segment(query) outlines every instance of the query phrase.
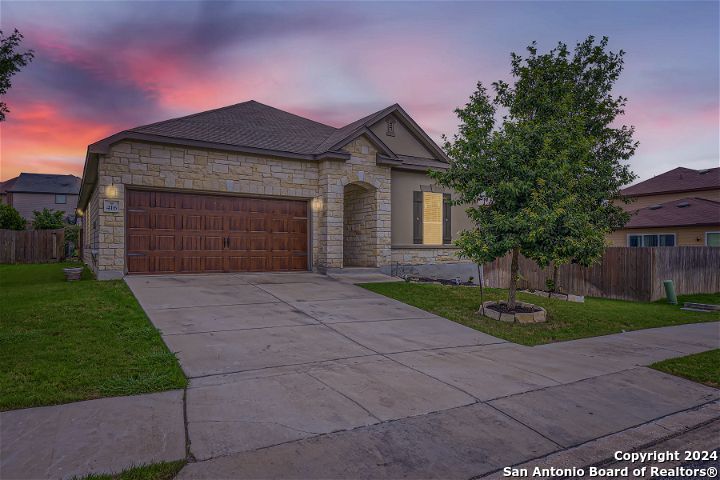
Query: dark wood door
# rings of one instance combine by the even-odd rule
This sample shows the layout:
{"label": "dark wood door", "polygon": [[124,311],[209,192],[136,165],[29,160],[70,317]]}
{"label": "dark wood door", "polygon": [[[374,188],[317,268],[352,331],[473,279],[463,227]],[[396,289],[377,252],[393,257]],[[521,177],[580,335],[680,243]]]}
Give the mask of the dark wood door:
{"label": "dark wood door", "polygon": [[197,273],[308,270],[308,231],[307,202],[303,201],[166,192],[128,190],[126,194],[127,209],[126,230],[127,267],[130,274],[153,273]]}

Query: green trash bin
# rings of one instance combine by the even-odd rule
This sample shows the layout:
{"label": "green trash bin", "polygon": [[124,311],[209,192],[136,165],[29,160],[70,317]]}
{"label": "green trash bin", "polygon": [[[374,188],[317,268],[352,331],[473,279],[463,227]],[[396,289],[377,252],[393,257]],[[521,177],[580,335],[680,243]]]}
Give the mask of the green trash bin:
{"label": "green trash bin", "polygon": [[664,280],[663,283],[665,289],[666,297],[668,303],[673,304],[678,304],[677,299],[674,287],[673,280]]}

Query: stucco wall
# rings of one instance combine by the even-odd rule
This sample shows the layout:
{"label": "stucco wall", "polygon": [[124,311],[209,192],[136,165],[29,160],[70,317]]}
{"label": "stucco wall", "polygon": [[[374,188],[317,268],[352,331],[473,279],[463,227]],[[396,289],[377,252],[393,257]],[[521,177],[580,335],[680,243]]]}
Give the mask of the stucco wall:
{"label": "stucco wall", "polygon": [[[432,186],[436,183],[428,176],[421,172],[412,172],[397,170],[392,170],[392,246],[409,246],[413,244],[413,191],[421,191],[421,186]],[[458,232],[473,227],[465,212],[466,206],[456,205],[451,208],[451,219],[452,239],[456,238]],[[435,191],[453,194],[450,190],[440,188],[435,185]]]}
{"label": "stucco wall", "polygon": [[720,226],[709,226],[707,227],[671,227],[638,229],[625,229],[614,232],[608,237],[608,241],[612,243],[612,246],[623,247],[628,246],[627,239],[627,235],[632,234],[676,234],[676,246],[705,246],[705,232],[720,232]]}
{"label": "stucco wall", "polygon": [[[371,131],[396,154],[427,158],[434,158],[434,155],[416,139],[393,114],[381,120],[370,127]],[[386,118],[391,118],[394,122],[395,136],[387,135],[387,123]]]}
{"label": "stucco wall", "polygon": [[12,206],[26,219],[31,222],[34,217],[33,213],[34,209],[40,211],[44,208],[63,211],[65,216],[74,215],[77,207],[78,195],[66,195],[66,204],[55,204],[55,194],[49,193],[26,193],[16,192],[12,194]]}

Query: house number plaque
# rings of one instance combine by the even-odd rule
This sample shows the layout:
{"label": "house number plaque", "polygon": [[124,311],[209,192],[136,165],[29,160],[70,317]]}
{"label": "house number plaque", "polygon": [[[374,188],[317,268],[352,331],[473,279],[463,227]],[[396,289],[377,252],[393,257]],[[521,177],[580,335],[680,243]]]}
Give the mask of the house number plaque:
{"label": "house number plaque", "polygon": [[107,213],[118,213],[120,209],[118,200],[111,200],[105,199],[104,202],[103,207],[103,211]]}

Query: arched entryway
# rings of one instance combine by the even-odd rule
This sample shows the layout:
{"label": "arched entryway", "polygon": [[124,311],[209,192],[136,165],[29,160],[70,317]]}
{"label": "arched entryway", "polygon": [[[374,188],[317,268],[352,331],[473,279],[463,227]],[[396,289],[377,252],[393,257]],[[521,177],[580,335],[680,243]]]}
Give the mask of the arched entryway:
{"label": "arched entryway", "polygon": [[376,188],[368,183],[360,182],[347,184],[344,188],[343,231],[343,267],[377,267],[377,213]]}

